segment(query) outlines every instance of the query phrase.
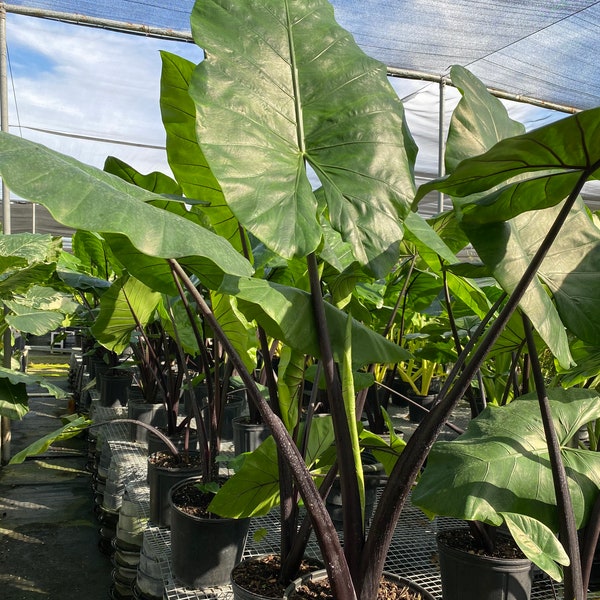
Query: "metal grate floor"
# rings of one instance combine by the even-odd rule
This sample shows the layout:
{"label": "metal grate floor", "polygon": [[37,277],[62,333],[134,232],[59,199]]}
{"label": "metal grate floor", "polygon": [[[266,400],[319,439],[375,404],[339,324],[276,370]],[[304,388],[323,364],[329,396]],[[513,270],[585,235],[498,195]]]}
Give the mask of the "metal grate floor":
{"label": "metal grate floor", "polygon": [[[405,507],[395,531],[386,562],[386,569],[414,581],[432,593],[438,599],[442,598],[435,539],[438,530],[457,523],[448,519],[437,519],[431,522],[417,509],[409,504]],[[149,492],[146,480],[147,466],[147,449],[145,444],[128,442],[129,428],[117,419],[112,421],[105,408],[100,415],[110,423],[98,429],[98,441],[102,440],[102,454],[110,453],[110,465],[119,464],[119,471],[129,501],[137,503],[141,516],[148,516],[149,510],[148,504]],[[163,600],[203,600],[207,599],[230,600],[233,596],[228,586],[216,589],[192,590],[180,587],[172,574],[170,560],[170,531],[149,525],[144,532],[144,542],[150,544],[154,555],[159,558],[164,586]],[[279,544],[278,518],[276,513],[253,519],[250,528],[245,556],[277,552]],[[535,579],[531,600],[549,600],[562,597],[560,586],[552,583],[550,579],[541,573]],[[315,557],[319,556],[318,548],[313,539],[307,549],[307,554]],[[254,541],[253,535],[255,531],[265,529],[267,534],[258,542]]]}

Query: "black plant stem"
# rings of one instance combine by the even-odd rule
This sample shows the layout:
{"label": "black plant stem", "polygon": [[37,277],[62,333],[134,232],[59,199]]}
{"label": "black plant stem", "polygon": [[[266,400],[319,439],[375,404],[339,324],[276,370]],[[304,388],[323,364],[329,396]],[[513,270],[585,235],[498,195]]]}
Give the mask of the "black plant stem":
{"label": "black plant stem", "polygon": [[[416,429],[396,463],[376,509],[370,530],[378,535],[369,535],[365,544],[358,583],[358,600],[369,600],[377,597],[377,590],[396,523],[424,462],[436,438],[458,402],[466,391],[473,377],[482,364],[489,351],[501,334],[538,271],[546,255],[565,222],[591,170],[582,174],[524,273],[496,320],[490,326],[485,339],[474,351],[471,358],[449,392],[450,378],[446,381],[438,398],[438,403]],[[470,340],[461,354],[453,370],[460,369],[471,347]]]}
{"label": "black plant stem", "polygon": [[138,316],[133,309],[126,292],[124,288],[122,288],[123,295],[135,322],[137,328],[145,342],[147,354],[149,355],[149,360],[146,360],[146,365],[152,373],[157,385],[162,391],[166,400],[166,392],[156,367],[159,363],[159,359],[152,345],[145,329],[140,321]]}
{"label": "black plant stem", "polygon": [[523,369],[521,387],[521,394],[523,395],[529,392],[530,363],[529,355],[525,354],[523,362]]}
{"label": "black plant stem", "polygon": [[473,334],[458,356],[456,361],[451,370],[439,393],[438,398],[442,398],[446,397],[450,390],[452,385],[458,377],[459,373],[463,370],[469,354],[474,348],[478,340],[483,336],[485,329],[507,297],[506,293],[501,295],[490,309],[485,317],[481,321]]}
{"label": "black plant stem", "polygon": [[[280,564],[284,565],[290,552],[291,546],[296,532],[298,517],[298,510],[294,495],[293,476],[286,462],[278,451],[279,488],[280,494],[280,519],[281,523],[280,542]],[[271,355],[265,331],[259,325],[258,335],[264,362],[264,370],[270,399],[269,403],[274,413],[281,418],[278,396],[278,391],[271,359]],[[284,570],[282,566],[280,577],[284,579]]]}
{"label": "black plant stem", "polygon": [[511,370],[510,375],[512,383],[514,397],[518,397],[520,393],[520,388],[518,375],[517,368],[519,361],[520,355],[519,357],[520,353],[512,351],[512,357]]}
{"label": "black plant stem", "polygon": [[269,348],[266,334],[264,330],[261,326],[258,326],[257,331],[262,355],[264,363],[263,372],[265,376],[266,383],[269,393],[269,403],[274,413],[281,418],[278,396],[278,391],[276,378],[271,357],[271,349]]}
{"label": "black plant stem", "polygon": [[205,300],[176,260],[168,259],[171,265],[194,300],[216,337],[220,340],[247,388],[248,393],[260,412],[265,422],[269,427],[280,451],[290,466],[308,512],[311,516],[316,535],[327,569],[333,594],[337,600],[355,600],[356,596],[351,576],[337,532],[302,457],[282,421],[272,411],[258,389],[254,380],[225,334]]}
{"label": "black plant stem", "polygon": [[514,397],[517,397],[520,393],[517,372],[518,363],[522,353],[523,348],[526,342],[524,339],[520,345],[517,351],[512,353],[511,358],[511,363],[509,373],[502,397],[499,404],[504,407],[507,403],[511,388],[512,386]]}
{"label": "black plant stem", "polygon": [[344,541],[344,549],[350,572],[356,576],[364,540],[362,514],[356,469],[352,448],[352,444],[342,392],[341,384],[333,356],[327,324],[316,255],[312,253],[307,257],[307,261],[313,311],[320,346],[321,358],[337,447],[337,457],[340,475],[340,486],[342,501]]}
{"label": "black plant stem", "polygon": [[[449,321],[456,353],[459,357],[462,352],[462,345],[453,312],[450,291],[447,279],[447,272],[443,269],[443,287]],[[473,392],[473,388],[470,384],[466,392],[466,398],[469,403],[472,417],[477,416],[480,412]],[[490,541],[486,531],[483,527],[479,528],[478,525],[472,525],[471,530],[475,532],[484,543],[488,549]],[[479,369],[476,375],[480,373]]]}
{"label": "black plant stem", "polygon": [[495,548],[494,541],[489,533],[488,526],[486,524],[476,521],[468,521],[469,530],[479,545],[481,547],[490,554],[494,552]]}
{"label": "black plant stem", "polygon": [[[164,350],[165,358],[165,365],[163,370],[160,375],[164,391],[167,410],[167,426],[169,434],[174,434],[177,430],[177,418],[179,405],[177,400],[173,394],[173,370],[171,366],[171,360],[169,343],[166,335],[162,327],[160,331],[161,340]],[[166,368],[166,374],[164,370]]]}
{"label": "black plant stem", "polygon": [[[212,388],[209,375],[208,362],[206,358],[207,352],[204,340],[198,328],[196,321],[196,316],[189,303],[179,277],[171,265],[170,265],[173,278],[184,307],[194,335],[202,356],[209,393]],[[201,453],[204,473],[205,477],[212,472],[211,466],[211,456],[208,432],[204,422],[204,418],[201,413],[194,398],[192,398],[193,415],[196,421],[197,431],[199,437],[200,447],[204,450]]]}
{"label": "black plant stem", "polygon": [[581,555],[582,557],[582,584],[584,590],[588,590],[593,561],[600,535],[600,495],[598,495],[595,502],[589,519],[585,529],[585,533]]}
{"label": "black plant stem", "polygon": [[[195,399],[185,353],[171,306],[168,306],[168,312],[174,332],[174,336],[180,361],[179,367],[183,369],[184,375],[184,380],[183,393],[188,400],[188,404],[191,408],[192,414],[187,416],[189,419],[194,418],[197,425],[197,433],[204,444],[206,441],[206,432],[203,426],[202,419],[198,405]],[[218,476],[218,466],[209,453],[201,453],[202,467],[202,476],[205,483],[215,480]],[[190,427],[186,427],[185,434],[186,437],[185,446],[187,449],[189,445]],[[180,283],[177,279],[178,288],[181,289]],[[199,339],[196,341],[201,344],[203,340]],[[185,304],[188,298],[184,298]]]}
{"label": "black plant stem", "polygon": [[577,534],[577,530],[571,497],[568,486],[568,480],[561,453],[560,445],[553,421],[549,401],[533,335],[531,323],[527,316],[522,315],[532,371],[533,378],[535,383],[549,454],[557,505],[560,538],[570,559],[570,565],[564,568],[564,597],[575,600],[585,600],[585,596],[582,581],[582,571]]}
{"label": "black plant stem", "polygon": [[402,288],[399,294],[383,334],[386,337],[395,321],[398,312],[400,308],[400,303],[403,303],[402,328],[401,335],[403,335],[404,321],[404,310],[406,306],[405,300],[406,298],[408,288],[410,284],[410,280],[417,258],[417,254],[410,257],[409,267]]}
{"label": "black plant stem", "polygon": [[[386,338],[394,323],[402,302],[405,309],[405,299],[407,290],[410,282],[410,278],[416,262],[416,255],[413,255],[410,260],[409,268],[402,288],[396,300],[394,307],[382,334]],[[361,416],[364,409],[369,388],[365,388],[357,394],[356,407],[356,415]],[[379,414],[372,416],[376,425],[383,425],[383,420],[378,401],[376,405],[379,410]],[[370,364],[367,373],[373,374],[375,368],[375,364]],[[402,312],[401,337],[402,337],[404,325],[404,311]],[[395,364],[394,370],[397,368]]]}
{"label": "black plant stem", "polygon": [[462,346],[453,311],[451,298],[447,278],[446,270],[443,270],[443,286],[444,294],[452,336],[457,355],[460,355],[462,351]]}
{"label": "black plant stem", "polygon": [[[306,515],[302,521],[295,536],[289,553],[286,562],[282,563],[281,574],[281,582],[289,582],[296,576],[300,568],[301,563],[305,555],[306,548],[308,544],[312,530],[312,523],[310,515]],[[334,463],[324,478],[319,488],[319,493],[321,498],[325,499],[329,493],[337,475],[337,463]]]}

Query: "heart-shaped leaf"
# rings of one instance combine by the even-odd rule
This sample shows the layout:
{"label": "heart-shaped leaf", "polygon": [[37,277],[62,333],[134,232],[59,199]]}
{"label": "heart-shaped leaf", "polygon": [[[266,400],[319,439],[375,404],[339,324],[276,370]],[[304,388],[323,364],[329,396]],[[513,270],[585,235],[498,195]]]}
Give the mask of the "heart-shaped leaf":
{"label": "heart-shaped leaf", "polygon": [[335,22],[332,6],[324,0],[252,0],[237,2],[230,0],[209,0],[196,3],[191,18],[194,39],[207,53],[193,76],[190,92],[196,103],[198,119],[198,140],[233,213],[247,229],[270,248],[285,257],[304,256],[316,250],[322,237],[318,206],[306,168],[309,164],[323,188],[329,222],[352,247],[357,260],[383,275],[397,259],[398,244],[402,237],[401,220],[407,213],[413,194],[414,143],[406,128],[402,105],[388,81],[384,65],[366,56],[348,33]]}

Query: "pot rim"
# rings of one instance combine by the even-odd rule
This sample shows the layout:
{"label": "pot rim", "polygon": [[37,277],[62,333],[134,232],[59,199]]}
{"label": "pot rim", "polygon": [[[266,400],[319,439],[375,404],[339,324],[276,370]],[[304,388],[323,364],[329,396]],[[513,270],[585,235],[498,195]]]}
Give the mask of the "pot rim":
{"label": "pot rim", "polygon": [[[458,526],[440,531],[436,535],[436,543],[438,547],[442,546],[446,549],[456,554],[472,556],[474,560],[491,563],[519,566],[531,565],[533,564],[530,559],[526,558],[496,557],[483,554],[474,554],[463,549],[454,546],[439,538],[441,535],[449,531],[468,531],[467,527],[462,527]],[[499,535],[506,537],[510,537],[505,534],[500,533]]]}
{"label": "pot rim", "polygon": [[244,518],[239,518],[221,517],[215,514],[211,517],[199,517],[188,513],[184,511],[175,503],[173,501],[172,497],[174,492],[180,488],[186,485],[197,482],[202,482],[202,476],[194,475],[175,483],[169,490],[168,495],[168,501],[171,509],[191,519],[198,521],[214,523],[217,522],[230,522],[234,521],[239,522],[250,521],[250,517]]}
{"label": "pot rim", "polygon": [[[417,583],[405,577],[389,571],[384,571],[382,575],[383,578],[388,578],[392,580],[408,587],[413,591],[421,595],[423,600],[435,600],[434,595]],[[293,581],[286,589],[284,595],[284,599],[288,600],[292,592],[299,586],[301,582],[317,580],[327,576],[326,568],[321,570],[314,571],[305,575],[304,576]]]}

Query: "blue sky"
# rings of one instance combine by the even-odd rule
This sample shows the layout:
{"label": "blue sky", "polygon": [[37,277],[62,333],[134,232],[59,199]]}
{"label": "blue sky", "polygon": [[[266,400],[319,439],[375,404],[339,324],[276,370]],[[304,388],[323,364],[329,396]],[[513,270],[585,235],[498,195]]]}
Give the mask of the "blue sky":
{"label": "blue sky", "polygon": [[[201,50],[192,44],[155,39],[8,13],[7,32],[9,63],[9,118],[11,132],[44,144],[100,168],[108,154],[114,154],[144,172],[167,169],[163,151],[150,148],[86,141],[86,137],[127,142],[144,146],[164,146],[164,137],[159,108],[160,61],[159,50],[167,50],[197,62],[202,58]],[[38,130],[56,131],[55,136]],[[57,134],[67,134],[80,137],[72,138]]]}

